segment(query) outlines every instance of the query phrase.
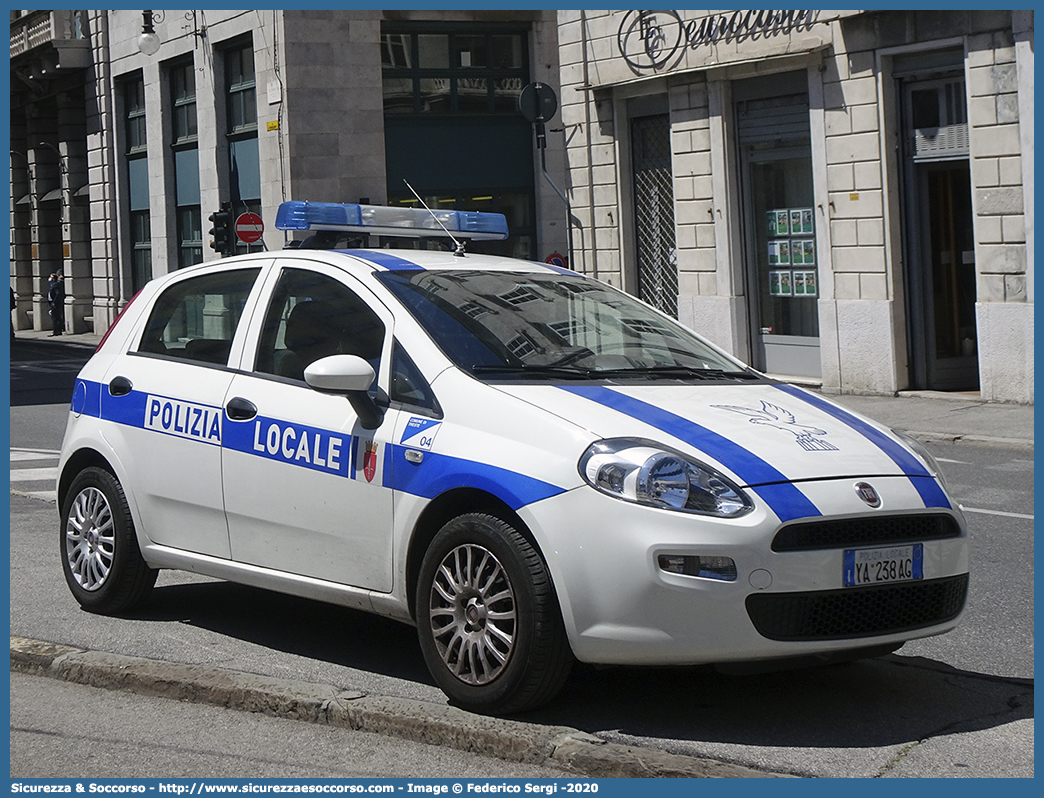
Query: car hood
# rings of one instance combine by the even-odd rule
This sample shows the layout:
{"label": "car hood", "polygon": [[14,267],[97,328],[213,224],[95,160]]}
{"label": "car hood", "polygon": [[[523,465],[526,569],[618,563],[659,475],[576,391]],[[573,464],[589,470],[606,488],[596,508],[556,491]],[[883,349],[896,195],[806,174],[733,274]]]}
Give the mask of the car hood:
{"label": "car hood", "polygon": [[732,383],[692,384],[618,385],[574,383],[554,385],[520,384],[500,385],[496,388],[590,430],[598,438],[635,437],[648,439],[693,455],[718,467],[743,486],[847,477],[896,476],[929,477],[924,463],[890,431],[813,393],[792,386],[773,383],[741,384]]}

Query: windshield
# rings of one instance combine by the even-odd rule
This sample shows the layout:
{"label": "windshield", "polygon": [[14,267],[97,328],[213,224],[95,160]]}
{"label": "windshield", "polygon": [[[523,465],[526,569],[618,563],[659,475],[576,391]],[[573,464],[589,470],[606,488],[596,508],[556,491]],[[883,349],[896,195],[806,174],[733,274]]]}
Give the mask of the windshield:
{"label": "windshield", "polygon": [[588,379],[607,377],[689,379],[758,377],[738,362],[718,352],[688,330],[626,294],[597,281],[573,275],[485,271],[398,271],[381,273],[378,277],[405,305],[445,353],[462,370],[483,378],[545,378]]}

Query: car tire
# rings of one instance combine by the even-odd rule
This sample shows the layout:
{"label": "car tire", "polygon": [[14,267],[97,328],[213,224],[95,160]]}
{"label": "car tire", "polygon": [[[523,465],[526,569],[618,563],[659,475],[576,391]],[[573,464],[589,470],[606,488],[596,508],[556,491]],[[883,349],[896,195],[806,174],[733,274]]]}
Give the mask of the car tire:
{"label": "car tire", "polygon": [[416,605],[419,641],[425,661],[437,684],[456,705],[475,713],[504,715],[526,711],[547,703],[560,691],[574,663],[551,578],[541,555],[512,525],[495,516],[476,513],[455,517],[438,532],[424,555],[419,574]]}
{"label": "car tire", "polygon": [[71,591],[82,608],[95,613],[112,615],[127,612],[142,602],[155,584],[158,571],[148,567],[141,555],[132,518],[123,488],[117,478],[103,468],[90,467],[79,473],[71,485],[62,509],[60,537],[61,556],[65,577]]}

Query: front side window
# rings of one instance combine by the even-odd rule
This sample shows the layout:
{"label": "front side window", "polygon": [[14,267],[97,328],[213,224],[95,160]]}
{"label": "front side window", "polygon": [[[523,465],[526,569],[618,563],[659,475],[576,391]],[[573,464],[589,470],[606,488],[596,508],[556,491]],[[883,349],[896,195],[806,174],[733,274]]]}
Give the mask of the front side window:
{"label": "front side window", "polygon": [[396,295],[456,366],[480,379],[683,379],[756,378],[743,365],[715,349],[683,327],[626,294],[596,281],[570,275],[471,271],[383,272],[378,278]]}
{"label": "front side window", "polygon": [[225,365],[249,295],[260,269],[251,268],[217,272],[181,281],[169,287],[155,302],[138,348],[138,352],[162,355],[206,364]]}
{"label": "front side window", "polygon": [[317,359],[338,354],[356,355],[368,361],[377,374],[379,370],[385,332],[384,324],[369,306],[345,285],[331,277],[305,269],[288,268],[283,271],[269,306],[258,348],[255,370],[262,373],[303,381],[305,368]]}

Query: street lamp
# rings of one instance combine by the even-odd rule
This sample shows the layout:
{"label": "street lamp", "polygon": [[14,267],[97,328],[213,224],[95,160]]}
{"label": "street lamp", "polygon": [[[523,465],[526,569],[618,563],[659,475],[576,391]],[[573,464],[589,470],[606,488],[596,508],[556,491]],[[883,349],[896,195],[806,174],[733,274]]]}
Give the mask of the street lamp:
{"label": "street lamp", "polygon": [[143,17],[142,30],[137,42],[138,48],[141,53],[148,56],[154,55],[160,49],[160,40],[153,27],[153,14],[151,10],[146,10],[142,12]]}

